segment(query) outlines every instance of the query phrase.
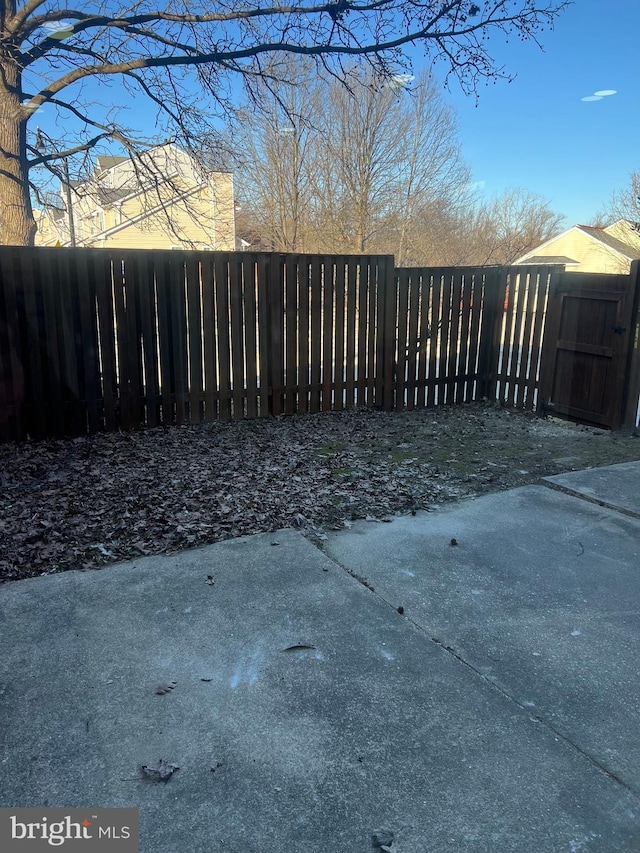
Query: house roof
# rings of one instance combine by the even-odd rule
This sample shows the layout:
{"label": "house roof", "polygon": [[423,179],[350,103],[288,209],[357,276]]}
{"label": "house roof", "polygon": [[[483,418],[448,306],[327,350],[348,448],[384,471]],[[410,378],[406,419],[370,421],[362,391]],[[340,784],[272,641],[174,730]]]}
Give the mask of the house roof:
{"label": "house roof", "polygon": [[124,156],[104,155],[99,155],[96,159],[96,171],[99,172],[105,171],[119,164],[130,159]]}
{"label": "house roof", "polygon": [[540,255],[531,255],[526,257],[525,261],[518,261],[517,264],[522,265],[564,265],[566,266],[579,264],[579,261],[565,256],[555,256],[539,254]]}
{"label": "house roof", "polygon": [[627,244],[607,233],[606,229],[597,227],[579,225],[575,226],[587,234],[630,260],[640,259],[640,247]]}
{"label": "house roof", "polygon": [[123,187],[115,189],[111,189],[102,187],[98,187],[95,192],[97,200],[105,207],[107,207],[126,197],[134,195],[143,190],[144,188],[137,188],[135,192],[133,191],[131,187]]}
{"label": "house roof", "polygon": [[616,253],[629,260],[640,259],[640,246],[630,245],[609,234],[605,228],[585,225],[575,225],[570,228],[544,242],[528,253],[517,259],[513,264],[520,265],[534,263],[542,263],[541,258],[545,258],[544,263],[578,263],[574,261],[556,261],[549,259],[553,256],[544,256],[541,251],[550,244],[573,231],[577,230],[600,243]]}

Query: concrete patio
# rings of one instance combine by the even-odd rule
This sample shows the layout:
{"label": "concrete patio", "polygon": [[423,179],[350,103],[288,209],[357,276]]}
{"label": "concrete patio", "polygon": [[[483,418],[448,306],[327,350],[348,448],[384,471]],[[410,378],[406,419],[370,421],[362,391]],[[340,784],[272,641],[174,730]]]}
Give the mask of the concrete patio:
{"label": "concrete patio", "polygon": [[[381,828],[393,833],[393,853],[561,853],[629,853],[640,848],[640,462],[552,477],[545,483],[468,500],[383,524],[360,522],[315,544],[293,529],[238,539],[171,556],[148,557],[95,572],[70,572],[0,586],[0,806],[136,806],[140,808],[141,851],[263,853],[366,853]],[[142,765],[157,766],[160,759],[179,767],[166,782],[155,782],[140,771]]]}

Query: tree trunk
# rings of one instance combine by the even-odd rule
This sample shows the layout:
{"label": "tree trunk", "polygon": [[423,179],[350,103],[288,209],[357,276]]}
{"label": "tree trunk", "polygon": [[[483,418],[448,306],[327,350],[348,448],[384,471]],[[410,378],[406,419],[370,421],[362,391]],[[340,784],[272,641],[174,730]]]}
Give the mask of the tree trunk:
{"label": "tree trunk", "polygon": [[33,245],[36,231],[29,189],[26,144],[26,116],[23,111],[20,97],[22,84],[20,70],[11,58],[0,60],[0,198],[2,202],[0,209],[0,245]]}

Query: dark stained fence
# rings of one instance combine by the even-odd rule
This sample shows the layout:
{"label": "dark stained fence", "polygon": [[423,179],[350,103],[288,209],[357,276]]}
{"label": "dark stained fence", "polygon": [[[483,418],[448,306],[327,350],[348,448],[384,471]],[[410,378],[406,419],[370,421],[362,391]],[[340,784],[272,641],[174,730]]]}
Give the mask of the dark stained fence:
{"label": "dark stained fence", "polygon": [[238,253],[1,247],[0,252],[0,438],[6,440],[82,434],[99,430],[202,422],[219,419],[312,412],[381,404],[384,295],[393,283],[393,257],[347,257]]}
{"label": "dark stained fence", "polygon": [[393,257],[350,257],[292,255],[270,255],[270,268],[267,276],[269,349],[267,365],[270,391],[270,411],[273,415],[326,411],[380,404],[381,387],[378,365],[382,362],[382,323],[385,289],[393,274]]}
{"label": "dark stained fence", "polygon": [[105,430],[197,423],[225,419],[326,411],[368,406],[388,409],[417,408],[487,399],[530,410],[539,409],[541,352],[552,271],[551,267],[394,269],[392,256],[329,256],[292,254],[0,247],[0,440],[76,435]]}
{"label": "dark stained fence", "polygon": [[496,289],[497,272],[491,269],[448,268],[444,269],[397,269],[395,301],[396,335],[392,367],[386,371],[393,391],[392,408],[406,407],[410,408],[467,402],[478,398],[482,374],[489,366],[481,364],[483,359],[488,362],[489,352],[483,352],[481,345],[483,319],[486,325],[486,297]]}
{"label": "dark stained fence", "polygon": [[575,274],[563,273],[555,276],[551,292],[543,371],[543,396],[546,407],[553,412],[586,422],[617,429],[625,422],[633,428],[637,411],[637,392],[634,400],[634,361],[637,367],[637,328],[638,266],[636,262],[631,275]]}
{"label": "dark stained fence", "polygon": [[501,320],[498,312],[498,333],[493,332],[493,346],[497,348],[498,357],[495,377],[491,380],[496,384],[490,390],[490,397],[501,401],[506,405],[527,410],[538,410],[541,378],[541,364],[542,350],[553,267],[513,267],[502,270],[499,292],[505,294]]}
{"label": "dark stained fence", "polygon": [[395,302],[392,307],[396,317],[395,344],[392,360],[386,367],[385,385],[392,389],[391,408],[428,406],[469,402],[483,398],[501,401],[508,405],[531,410],[536,408],[540,377],[540,359],[552,267],[493,268],[404,269],[396,270]]}

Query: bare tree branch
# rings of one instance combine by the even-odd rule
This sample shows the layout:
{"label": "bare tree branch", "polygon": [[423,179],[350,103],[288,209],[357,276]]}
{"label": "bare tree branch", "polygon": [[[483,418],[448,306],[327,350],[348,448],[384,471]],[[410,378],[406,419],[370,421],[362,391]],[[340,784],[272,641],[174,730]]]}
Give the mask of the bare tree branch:
{"label": "bare tree branch", "polygon": [[[45,104],[87,120],[76,138],[59,142],[63,151],[77,151],[78,157],[110,139],[118,139],[117,123],[105,118],[106,106],[88,106],[83,97],[82,81],[130,80],[156,106],[165,129],[174,124],[186,144],[197,148],[203,135],[215,132],[209,108],[222,116],[228,109],[231,74],[258,81],[265,67],[284,54],[314,58],[324,74],[344,77],[344,62],[363,58],[375,72],[390,77],[409,62],[404,49],[421,46],[429,64],[442,61],[446,74],[456,77],[465,91],[474,92],[478,80],[506,74],[494,66],[486,41],[488,33],[515,34],[525,40],[538,41],[538,35],[569,4],[568,0],[363,0],[277,2],[264,6],[254,0],[155,0],[27,0],[17,9],[15,0],[5,0],[0,6],[0,192],[7,201],[0,217],[1,242],[30,242],[33,238],[34,226],[29,193],[29,168],[53,164],[55,151],[46,151],[47,161],[29,156],[27,124]],[[134,134],[126,130],[119,141],[128,150],[135,149]],[[198,102],[204,94],[207,105]]]}
{"label": "bare tree branch", "polygon": [[67,159],[76,155],[76,154],[83,153],[93,148],[103,139],[112,137],[112,133],[102,133],[92,138],[83,144],[61,151],[57,151],[53,153],[38,155],[37,149],[28,144],[28,149],[37,155],[30,162],[32,168],[37,166],[46,164],[54,161]]}

